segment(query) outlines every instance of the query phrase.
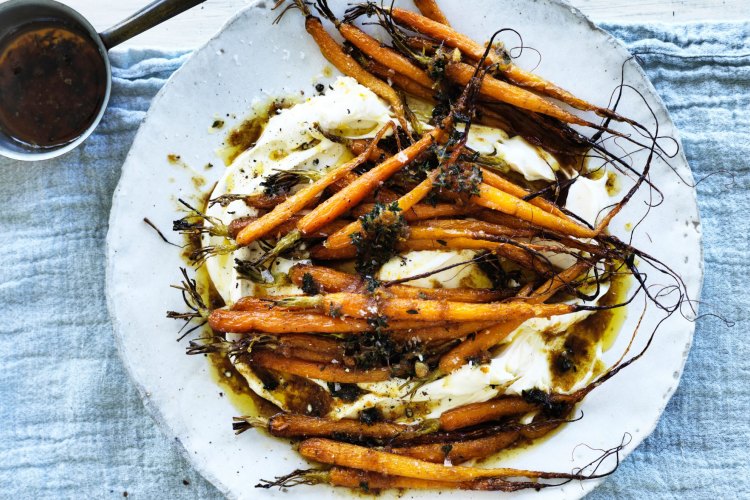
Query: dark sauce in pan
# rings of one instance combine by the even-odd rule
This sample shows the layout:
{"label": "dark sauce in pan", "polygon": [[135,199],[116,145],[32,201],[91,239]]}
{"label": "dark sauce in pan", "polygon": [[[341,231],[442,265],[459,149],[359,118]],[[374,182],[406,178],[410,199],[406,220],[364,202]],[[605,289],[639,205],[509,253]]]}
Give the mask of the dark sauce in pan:
{"label": "dark sauce in pan", "polygon": [[71,142],[83,133],[94,121],[104,101],[107,87],[107,73],[104,59],[96,43],[86,35],[57,21],[41,21],[22,26],[6,35],[0,41],[0,127],[5,134],[19,142],[43,148],[59,146]]}

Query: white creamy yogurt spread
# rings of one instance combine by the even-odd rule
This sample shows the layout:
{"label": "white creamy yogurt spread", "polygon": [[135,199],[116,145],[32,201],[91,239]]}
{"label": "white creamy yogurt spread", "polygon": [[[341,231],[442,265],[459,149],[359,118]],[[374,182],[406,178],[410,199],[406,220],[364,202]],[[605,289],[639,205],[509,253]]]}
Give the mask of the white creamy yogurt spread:
{"label": "white creamy yogurt spread", "polygon": [[614,203],[608,192],[607,185],[607,176],[606,174],[595,180],[584,177],[578,177],[569,190],[566,206],[567,209],[574,213],[593,226],[600,222],[601,216],[606,214],[605,208]]}
{"label": "white creamy yogurt spread", "polygon": [[[262,191],[261,182],[276,171],[293,169],[324,170],[335,167],[352,157],[347,148],[326,138],[316,129],[316,125],[347,138],[370,138],[392,118],[386,104],[369,90],[347,77],[339,77],[325,95],[313,97],[270,118],[256,145],[236,158],[211,194],[212,198],[227,194],[254,194]],[[526,389],[561,390],[554,385],[549,365],[549,354],[553,343],[546,342],[543,333],[560,333],[587,316],[587,311],[560,316],[528,320],[510,335],[488,364],[465,366],[453,373],[423,386],[411,396],[404,380],[395,379],[381,383],[359,384],[367,393],[351,404],[336,400],[329,416],[333,418],[356,417],[361,410],[376,405],[384,410],[410,402],[425,402],[430,408],[429,416],[436,416],[448,409],[472,402],[485,401],[500,393],[519,394]],[[559,165],[551,155],[519,137],[509,138],[504,131],[481,126],[472,126],[468,146],[481,153],[501,157],[515,170],[530,180],[554,180]],[[393,258],[380,269],[378,278],[390,280],[414,276],[470,260],[476,253],[468,250],[412,251]],[[241,297],[254,294],[255,286],[250,280],[240,279],[234,267],[234,258],[249,259],[260,251],[252,245],[229,254],[211,257],[207,262],[207,269],[214,286],[229,305]],[[599,210],[610,203],[604,183],[581,178],[571,187],[567,208],[592,222]],[[476,264],[467,264],[407,283],[421,287],[490,287],[491,283]],[[223,207],[217,204],[206,211],[226,224],[239,217],[257,214],[240,200]],[[268,390],[247,366],[237,366],[253,391],[284,409],[283,398]],[[267,286],[268,294],[302,293],[295,285]],[[280,258],[273,270],[284,272],[296,263],[305,261]],[[203,246],[228,244],[223,238],[204,236]],[[580,381],[581,386],[593,376],[593,366]],[[326,383],[315,381],[327,390]],[[603,286],[600,296],[607,291]]]}
{"label": "white creamy yogurt spread", "polygon": [[466,146],[490,158],[496,158],[503,161],[510,169],[522,175],[529,181],[542,180],[551,182],[556,180],[555,172],[560,169],[559,162],[550,154],[541,148],[533,145],[520,136],[510,137],[503,131],[499,129],[480,125],[471,125]]}

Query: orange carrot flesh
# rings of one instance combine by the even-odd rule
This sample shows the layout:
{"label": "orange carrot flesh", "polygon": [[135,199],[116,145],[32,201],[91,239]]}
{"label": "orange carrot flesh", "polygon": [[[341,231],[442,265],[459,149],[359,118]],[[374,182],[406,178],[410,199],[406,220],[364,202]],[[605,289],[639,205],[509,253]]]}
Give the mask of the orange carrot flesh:
{"label": "orange carrot flesh", "polygon": [[589,229],[567,219],[561,218],[551,214],[540,208],[484,183],[479,186],[480,195],[472,199],[476,204],[488,208],[519,218],[532,224],[553,231],[580,238],[593,238],[597,236],[596,231]]}
{"label": "orange carrot flesh", "polygon": [[375,422],[368,425],[357,420],[349,419],[334,420],[290,413],[280,413],[269,418],[268,429],[271,434],[278,437],[297,438],[304,438],[329,436],[333,434],[351,436],[359,438],[364,437],[380,439],[389,439],[413,436],[420,430],[420,426],[412,426],[386,422]]}
{"label": "orange carrot flesh", "polygon": [[412,457],[424,461],[442,464],[448,462],[454,465],[474,459],[485,458],[511,446],[519,439],[520,433],[514,430],[510,431],[499,432],[493,435],[481,438],[455,442],[437,443],[394,448],[390,449],[391,453]]}
{"label": "orange carrot flesh", "polygon": [[[533,93],[487,75],[483,78],[479,92],[486,97],[515,106],[522,109],[556,118],[566,123],[587,126],[592,124],[564,110],[558,106]],[[448,78],[462,85],[468,85],[476,70],[473,66],[463,63],[450,63],[446,66],[445,73]]]}
{"label": "orange carrot flesh", "polygon": [[320,438],[313,438],[302,442],[299,447],[299,452],[303,457],[322,463],[370,471],[383,474],[421,479],[455,482],[469,481],[482,478],[515,477],[537,478],[570,477],[571,474],[550,473],[535,471],[506,468],[485,469],[461,466],[447,466],[424,461],[351,444],[338,442]]}
{"label": "orange carrot flesh", "polygon": [[[470,38],[454,30],[446,24],[428,15],[420,16],[416,13],[401,9],[392,9],[392,15],[396,21],[409,27],[418,32],[444,43],[450,47],[457,48],[471,59],[478,61],[483,57],[486,47]],[[498,69],[510,80],[517,85],[528,88],[564,102],[575,108],[586,111],[593,111],[606,116],[613,115],[604,109],[587,102],[547,80],[535,74],[522,69],[513,64],[503,64],[491,52],[487,62],[489,64],[500,62]]]}
{"label": "orange carrot flesh", "polygon": [[408,342],[412,341],[425,342],[452,340],[459,339],[473,333],[493,326],[496,323],[492,321],[478,321],[474,322],[454,323],[440,326],[421,328],[417,328],[406,330],[395,330],[391,332],[391,337],[395,340],[401,342]]}
{"label": "orange carrot flesh", "polygon": [[354,489],[363,489],[367,492],[387,489],[424,490],[456,489],[458,488],[471,489],[471,483],[461,483],[442,481],[435,481],[397,476],[390,476],[356,469],[352,469],[340,467],[334,467],[329,470],[330,478],[330,483],[335,486],[344,487]]}
{"label": "orange carrot flesh", "polygon": [[522,414],[533,411],[538,408],[535,405],[528,403],[519,397],[504,397],[480,403],[474,403],[458,407],[444,412],[439,418],[442,430],[451,431],[471,426],[509,416]]}
{"label": "orange carrot flesh", "polygon": [[362,201],[365,197],[382,183],[444,136],[445,132],[440,128],[436,128],[424,135],[421,139],[362,175],[349,185],[320,204],[298,222],[298,229],[303,233],[310,233],[326,225],[337,218]]}
{"label": "orange carrot flesh", "polygon": [[344,38],[364,53],[378,62],[415,81],[421,85],[428,88],[432,86],[433,82],[426,72],[414,64],[408,59],[392,49],[383,46],[380,42],[358,28],[348,23],[341,23],[338,28]]}
{"label": "orange carrot flesh", "polygon": [[502,321],[519,317],[560,315],[574,311],[576,307],[566,304],[534,304],[518,301],[508,302],[472,303],[371,296],[348,293],[334,293],[319,296],[316,306],[323,314],[338,314],[355,318],[373,318],[381,315],[391,320],[441,321],[451,322],[456,321]]}
{"label": "orange carrot flesh", "polygon": [[252,356],[252,366],[264,368],[298,376],[322,380],[328,382],[353,383],[379,382],[389,380],[391,373],[390,368],[378,368],[366,370],[359,370],[332,363],[319,363],[297,359],[284,357],[268,351],[253,351]]}
{"label": "orange carrot flesh", "polygon": [[441,357],[439,364],[439,369],[444,373],[449,374],[465,365],[470,359],[474,358],[477,354],[487,350],[495,346],[501,342],[531,316],[522,316],[519,318],[509,319],[485,330],[478,333],[472,338],[468,338],[450,351]]}
{"label": "orange carrot flesh", "polygon": [[445,15],[437,4],[435,0],[414,0],[415,5],[424,16],[438,23],[449,25],[449,23]]}
{"label": "orange carrot flesh", "polygon": [[[237,310],[215,309],[209,316],[209,325],[217,332],[245,333],[256,332],[262,332],[274,334],[301,333],[354,333],[371,331],[374,327],[365,320],[359,320],[352,318],[336,318],[322,314],[285,310],[281,308],[266,309]],[[396,329],[404,329],[424,327],[424,321],[411,318],[407,318],[403,321],[396,321],[389,323],[390,327]]]}
{"label": "orange carrot flesh", "polygon": [[[482,168],[483,182],[491,186],[501,190],[518,198],[523,198],[531,193],[527,190],[496,174],[490,171],[486,168]],[[528,202],[556,216],[567,219],[569,218],[566,214],[551,202],[543,198],[537,197]]]}

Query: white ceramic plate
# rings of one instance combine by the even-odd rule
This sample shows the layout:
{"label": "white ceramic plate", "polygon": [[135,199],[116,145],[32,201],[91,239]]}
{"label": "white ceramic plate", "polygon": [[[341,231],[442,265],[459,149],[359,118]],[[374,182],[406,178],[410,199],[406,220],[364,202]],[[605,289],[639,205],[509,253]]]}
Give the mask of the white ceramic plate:
{"label": "white ceramic plate", "polygon": [[[177,250],[163,243],[141,220],[146,217],[165,230],[179,217],[176,200],[196,195],[193,179],[197,173],[210,185],[222,175],[223,166],[216,153],[227,129],[248,115],[253,103],[274,97],[311,92],[328,65],[303,29],[303,20],[298,12],[289,12],[278,26],[270,23],[277,13],[269,11],[269,2],[261,2],[239,13],[209,43],[197,51],[160,91],[135,139],[113,199],[108,238],[107,293],[118,349],[148,408],[166,434],[175,439],[198,470],[228,496],[235,498],[351,498],[348,492],[323,486],[295,488],[285,492],[254,489],[256,482],[308,466],[286,443],[254,431],[234,436],[230,419],[238,413],[211,378],[205,358],[185,356],[184,345],[175,343],[178,325],[165,317],[165,310],[181,310],[183,303],[169,285],[180,282],[179,267],[184,265]],[[662,325],[648,354],[588,396],[581,407],[585,414],[583,421],[568,425],[553,438],[499,462],[503,465],[545,470],[569,471],[599,455],[586,447],[609,448],[619,444],[627,432],[633,437],[625,453],[632,451],[652,430],[677,384],[692,340],[693,325],[676,314]],[[484,41],[498,28],[511,27],[523,34],[525,43],[539,50],[543,56],[538,72],[589,100],[605,106],[620,77],[622,64],[630,56],[624,48],[571,7],[556,0],[519,0],[466,2],[440,1],[456,29]],[[702,277],[700,228],[694,192],[662,165],[653,170],[652,179],[668,195],[664,204],[653,211],[638,230],[633,243],[670,264],[684,278],[692,298],[698,299]],[[660,121],[660,134],[676,136],[673,125],[662,103],[638,66],[631,61],[625,64],[627,81],[645,95]],[[516,493],[519,498],[578,498],[593,488],[597,482],[573,482],[561,488]],[[627,237],[626,224],[638,221],[645,207],[642,195],[613,221],[613,232]],[[618,110],[647,124],[652,122],[645,106],[629,92]],[[641,325],[643,340],[660,317],[652,307]],[[671,163],[684,179],[693,179],[681,152]],[[631,332],[643,302],[632,306],[622,331]],[[223,132],[211,134],[207,131],[217,116],[228,122]],[[627,335],[623,335],[605,359],[612,362],[623,348]],[[176,167],[167,161],[168,154],[179,154],[187,167]],[[405,498],[428,498],[430,492],[407,492]],[[464,492],[443,492],[443,498],[467,498]],[[533,54],[521,65],[534,66]],[[204,171],[207,163],[217,166]]]}

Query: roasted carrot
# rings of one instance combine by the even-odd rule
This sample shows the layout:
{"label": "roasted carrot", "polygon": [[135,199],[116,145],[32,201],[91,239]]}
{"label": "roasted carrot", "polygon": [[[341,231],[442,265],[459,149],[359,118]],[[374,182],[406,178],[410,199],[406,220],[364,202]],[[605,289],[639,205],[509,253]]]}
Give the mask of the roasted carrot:
{"label": "roasted carrot", "polygon": [[385,46],[380,42],[355,26],[346,22],[338,24],[338,28],[343,37],[365,54],[380,63],[407,77],[425,87],[429,88],[433,85],[433,81],[426,72],[414,64],[408,59],[397,52]]}
{"label": "roasted carrot", "polygon": [[490,436],[470,440],[441,442],[421,445],[414,445],[392,448],[388,451],[397,454],[412,457],[424,461],[443,464],[447,463],[455,465],[474,459],[485,458],[513,445],[520,438],[520,432],[516,430],[499,432]]}
{"label": "roasted carrot", "polygon": [[[523,198],[532,193],[527,190],[485,168],[482,168],[483,182],[518,198]],[[569,217],[561,210],[551,202],[541,197],[535,197],[528,202],[538,207],[547,212],[562,218],[568,219]]]}
{"label": "roasted carrot", "polygon": [[[487,75],[483,78],[479,92],[484,96],[529,111],[553,117],[558,119],[565,123],[586,126],[592,125],[591,123],[566,111],[554,104],[533,93]],[[464,63],[454,62],[446,65],[445,73],[448,78],[462,85],[468,85],[475,72],[475,67]]]}
{"label": "roasted carrot", "polygon": [[[486,50],[485,46],[454,30],[445,23],[426,14],[422,16],[403,9],[392,9],[392,15],[396,21],[419,33],[426,35],[450,47],[457,48],[468,57],[476,61],[481,60]],[[549,81],[535,74],[522,69],[512,63],[499,60],[491,51],[487,59],[487,64],[498,63],[498,69],[504,76],[517,85],[528,88],[563,102],[577,109],[588,111],[593,111],[602,116],[622,119],[610,110],[597,106],[577,97],[571,93]]]}
{"label": "roasted carrot", "polygon": [[[328,172],[318,180],[308,185],[293,195],[287,197],[285,201],[280,204],[271,211],[245,227],[237,235],[236,241],[240,246],[245,246],[262,237],[294,215],[329,186],[369,159],[370,151],[367,150],[354,159]],[[393,126],[390,122],[381,128],[378,132],[370,147],[374,149],[379,139]],[[312,230],[301,232],[309,234],[327,224],[320,224]],[[344,192],[351,184],[337,194]],[[298,223],[302,223],[303,218]]]}
{"label": "roasted carrot", "polygon": [[344,356],[340,353],[333,353],[285,345],[286,344],[280,342],[279,344],[264,345],[253,349],[256,352],[266,351],[278,356],[309,362],[325,364],[336,363],[342,363]]}
{"label": "roasted carrot", "polygon": [[352,383],[378,382],[388,380],[392,374],[390,368],[375,368],[367,370],[361,370],[347,367],[341,364],[313,362],[281,356],[269,351],[260,350],[252,352],[252,366],[256,366],[302,377],[317,379],[329,382]]}
{"label": "roasted carrot", "polygon": [[434,21],[446,25],[450,25],[445,15],[437,4],[435,0],[414,0],[415,5],[424,16]]}
{"label": "roasted carrot", "polygon": [[525,245],[527,249],[512,244],[464,237],[441,239],[408,239],[399,245],[399,249],[416,250],[434,250],[457,249],[488,250],[517,263],[527,268],[543,274],[552,272],[552,266],[544,258],[529,251],[533,247]]}
{"label": "roasted carrot", "polygon": [[[495,290],[468,288],[427,288],[404,285],[387,286],[386,292],[398,297],[431,300],[444,300],[464,302],[490,302],[496,300],[501,300],[509,296],[508,292]],[[323,292],[356,292],[364,289],[365,283],[359,276],[338,271],[323,266],[297,265],[290,269],[289,276],[293,283],[302,287],[306,273]]]}
{"label": "roasted carrot", "polygon": [[341,344],[337,340],[323,336],[317,335],[295,334],[289,334],[276,338],[280,345],[286,346],[297,349],[304,349],[310,351],[315,351],[333,356],[339,355],[342,351]]}
{"label": "roasted carrot", "polygon": [[[439,203],[435,205],[423,204],[417,204],[402,213],[406,221],[412,221],[470,214],[478,211],[476,207],[472,205],[461,206],[453,203]],[[350,214],[354,217],[358,217],[370,212],[374,209],[374,204],[362,204],[350,210]]]}
{"label": "roasted carrot", "polygon": [[[520,317],[499,324],[481,332],[472,338],[467,339],[440,358],[439,367],[443,373],[451,373],[465,364],[470,359],[482,352],[498,344],[523,323],[527,319],[532,316],[518,316]],[[578,262],[549,280],[537,289],[527,300],[534,303],[542,303],[548,299],[561,288],[571,282],[583,273],[591,264],[584,262]]]}
{"label": "roasted carrot", "polygon": [[371,296],[343,292],[307,297],[291,297],[280,300],[279,305],[305,306],[316,309],[325,314],[347,316],[354,318],[373,318],[383,316],[391,320],[443,321],[451,322],[474,321],[504,321],[522,317],[547,316],[563,314],[575,311],[577,307],[567,304],[535,304],[524,301],[477,303],[398,298],[393,297]]}
{"label": "roasted carrot", "polygon": [[413,341],[424,342],[429,342],[459,339],[473,333],[490,327],[496,323],[492,321],[470,321],[461,323],[452,323],[440,326],[420,328],[416,328],[404,330],[395,330],[391,332],[391,338],[400,342],[409,342]]}
{"label": "roasted carrot", "polygon": [[389,158],[364,174],[346,187],[323,202],[298,222],[298,229],[303,233],[309,233],[315,231],[331,222],[359,203],[373,190],[437,141],[441,140],[445,134],[443,128],[436,128],[424,135],[421,139],[397,154]]}
{"label": "roasted carrot", "polygon": [[461,483],[442,481],[435,481],[397,476],[386,475],[355,469],[340,467],[332,467],[328,473],[328,479],[332,485],[354,489],[363,489],[368,492],[386,489],[419,489],[423,490],[454,489],[460,488],[465,489],[471,489],[471,483]]}
{"label": "roasted carrot", "polygon": [[[413,237],[416,229],[423,229],[428,230],[441,229],[446,231],[467,232],[473,233],[475,237],[482,237],[482,235],[503,236],[519,238],[530,238],[536,236],[539,232],[532,230],[506,226],[506,225],[477,220],[459,219],[432,219],[430,220],[419,220],[410,225],[410,230]],[[429,237],[427,233],[423,235]],[[421,237],[418,239],[425,239]]]}
{"label": "roasted carrot", "polygon": [[575,474],[545,472],[507,468],[485,469],[461,466],[447,466],[385,452],[365,447],[318,438],[312,438],[302,442],[299,447],[300,454],[308,459],[327,464],[348,467],[390,475],[451,482],[461,482],[484,478],[524,477],[529,478],[576,478]]}
{"label": "roasted carrot", "polygon": [[411,79],[377,62],[370,60],[365,63],[365,67],[371,72],[387,80],[391,81],[394,85],[410,95],[431,103],[435,102],[434,92],[430,87],[426,87]]}
{"label": "roasted carrot", "polygon": [[444,412],[439,418],[442,430],[449,431],[471,426],[505,417],[534,411],[537,407],[530,403],[519,397],[508,396],[480,403],[474,403],[458,407]]}
{"label": "roasted carrot", "polygon": [[[312,233],[303,235],[302,238],[325,238],[339,230],[349,223],[343,220],[336,220]],[[299,214],[291,217],[266,235],[276,238],[279,238],[295,229],[297,221],[302,217]],[[242,217],[232,221],[228,226],[230,238],[236,238],[240,231],[252,223],[257,221],[259,217]]]}
{"label": "roasted carrot", "polygon": [[[332,317],[322,314],[287,311],[280,308],[269,309],[236,310],[217,309],[211,312],[208,323],[214,331],[221,332],[243,333],[254,332],[263,332],[275,334],[318,332],[316,333],[350,333],[371,331],[373,327],[366,321],[349,318],[345,319]],[[404,329],[420,327],[424,327],[424,321],[408,318],[403,321],[394,321],[390,323],[390,327],[396,329]]]}
{"label": "roasted carrot", "polygon": [[517,217],[534,225],[556,232],[581,238],[592,238],[597,236],[597,232],[565,218],[558,217],[549,213],[542,209],[498,189],[483,183],[479,187],[479,196],[472,199],[476,204]]}
{"label": "roasted carrot", "polygon": [[323,437],[332,435],[345,436],[358,439],[367,438],[392,440],[398,438],[407,439],[426,434],[437,430],[437,423],[433,421],[428,421],[422,424],[412,425],[407,425],[388,422],[377,422],[366,424],[354,419],[346,419],[334,420],[289,413],[278,413],[270,418],[267,425],[268,432],[277,437],[298,438]]}

